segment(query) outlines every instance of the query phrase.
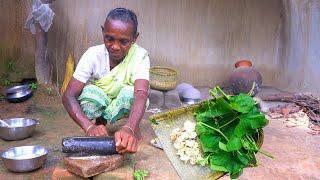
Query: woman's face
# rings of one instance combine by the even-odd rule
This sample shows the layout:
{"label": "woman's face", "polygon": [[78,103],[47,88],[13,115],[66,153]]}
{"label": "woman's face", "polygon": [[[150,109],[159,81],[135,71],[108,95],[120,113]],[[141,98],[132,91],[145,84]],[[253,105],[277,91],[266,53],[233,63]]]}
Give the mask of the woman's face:
{"label": "woman's face", "polygon": [[102,29],[104,40],[105,45],[109,53],[109,58],[114,61],[118,63],[120,63],[124,58],[127,54],[131,46],[136,40],[137,36],[134,35],[134,29],[133,24],[120,21],[121,20],[107,20],[104,25]]}

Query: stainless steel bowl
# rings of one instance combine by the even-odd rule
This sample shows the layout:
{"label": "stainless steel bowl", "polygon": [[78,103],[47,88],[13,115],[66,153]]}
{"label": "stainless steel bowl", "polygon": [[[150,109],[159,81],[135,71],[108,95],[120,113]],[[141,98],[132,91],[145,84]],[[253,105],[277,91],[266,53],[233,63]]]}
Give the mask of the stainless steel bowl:
{"label": "stainless steel bowl", "polygon": [[23,91],[30,89],[30,86],[26,84],[24,85],[20,85],[14,86],[5,90],[6,95],[7,94],[11,94]]}
{"label": "stainless steel bowl", "polygon": [[10,125],[10,127],[5,126],[4,124],[0,123],[0,137],[5,140],[19,140],[24,139],[31,136],[33,133],[37,124],[39,124],[39,121],[37,120],[26,118],[12,118],[10,119],[3,119],[6,123]]}
{"label": "stainless steel bowl", "polygon": [[195,98],[197,99],[191,98],[187,98],[180,96],[179,97],[181,102],[185,104],[190,104],[188,105],[194,104],[200,101],[200,98]]}
{"label": "stainless steel bowl", "polygon": [[16,91],[18,92],[8,94],[6,95],[6,99],[10,102],[21,102],[26,100],[30,98],[32,95],[33,94],[31,89],[23,89],[25,90]]}
{"label": "stainless steel bowl", "polygon": [[40,146],[19,146],[21,147],[17,147],[11,148],[2,153],[2,159],[4,163],[4,166],[9,170],[15,172],[26,172],[34,170],[39,168],[45,163],[47,156],[48,152],[44,147]]}

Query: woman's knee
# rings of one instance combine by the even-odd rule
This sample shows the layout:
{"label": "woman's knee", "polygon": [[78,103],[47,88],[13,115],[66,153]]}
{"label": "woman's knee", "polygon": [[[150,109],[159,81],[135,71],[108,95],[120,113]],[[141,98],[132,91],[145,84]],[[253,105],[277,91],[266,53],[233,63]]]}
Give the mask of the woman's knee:
{"label": "woman's knee", "polygon": [[125,97],[129,97],[133,98],[134,96],[134,86],[124,86],[120,91],[118,97],[119,95]]}

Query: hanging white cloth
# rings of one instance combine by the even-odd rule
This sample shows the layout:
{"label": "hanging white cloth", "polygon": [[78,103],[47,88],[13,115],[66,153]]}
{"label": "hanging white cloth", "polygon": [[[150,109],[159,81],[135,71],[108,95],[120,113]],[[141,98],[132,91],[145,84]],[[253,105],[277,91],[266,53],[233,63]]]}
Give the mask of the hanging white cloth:
{"label": "hanging white cloth", "polygon": [[34,0],[32,7],[32,11],[29,15],[26,22],[25,27],[30,30],[32,34],[35,34],[36,33],[36,29],[35,24],[36,23],[38,22],[43,30],[46,32],[48,32],[53,20],[53,18],[55,14],[51,8],[50,9],[50,4],[45,4],[40,0]]}

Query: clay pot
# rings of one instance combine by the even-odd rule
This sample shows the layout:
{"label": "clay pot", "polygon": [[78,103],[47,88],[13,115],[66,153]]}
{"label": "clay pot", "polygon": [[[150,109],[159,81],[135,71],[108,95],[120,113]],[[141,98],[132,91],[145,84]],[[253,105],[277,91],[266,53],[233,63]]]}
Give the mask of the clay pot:
{"label": "clay pot", "polygon": [[248,60],[240,60],[235,63],[235,68],[242,67],[252,67],[252,62]]}
{"label": "clay pot", "polygon": [[248,60],[241,60],[235,63],[236,70],[235,68],[231,74],[229,80],[232,90],[234,94],[244,93],[248,93],[252,88],[254,81],[255,83],[255,87],[253,92],[253,96],[254,95],[258,92],[261,87],[262,83],[262,77],[260,73],[253,67],[252,66],[252,62]]}

